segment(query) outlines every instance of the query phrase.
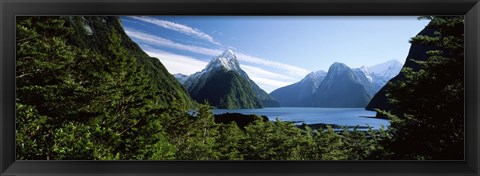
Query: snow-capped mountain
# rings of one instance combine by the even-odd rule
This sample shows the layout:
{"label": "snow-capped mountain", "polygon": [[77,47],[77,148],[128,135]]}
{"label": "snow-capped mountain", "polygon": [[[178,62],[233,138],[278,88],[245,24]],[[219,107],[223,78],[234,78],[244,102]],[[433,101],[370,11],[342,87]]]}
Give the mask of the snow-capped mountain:
{"label": "snow-capped mountain", "polygon": [[323,79],[324,79],[327,74],[328,73],[322,70],[318,70],[320,71],[312,72],[310,73],[305,76],[300,82],[301,83],[311,83],[314,88],[317,88],[320,84]]}
{"label": "snow-capped mountain", "polygon": [[[253,81],[249,78],[247,73],[242,70],[236,56],[232,50],[226,49],[222,54],[212,59],[202,71],[193,74],[183,79],[182,78],[178,79],[180,83],[182,83],[189,92],[191,96],[195,99],[199,96],[205,96],[201,94],[212,94],[203,89],[207,86],[211,86],[216,83],[211,81],[213,80],[219,81],[223,84],[228,84],[233,83],[230,81],[235,81],[235,84],[244,82],[244,79],[248,84],[248,88],[241,87],[243,93],[250,91],[245,89],[251,89],[253,92],[256,99],[261,102],[260,107],[265,106],[278,106],[278,102],[272,97],[263,90]],[[233,74],[232,73],[238,74],[239,78],[233,75],[225,76],[225,73]],[[219,77],[231,79],[237,79],[235,80],[218,80]],[[229,90],[225,90],[225,94],[229,94],[233,91]],[[230,106],[216,105],[219,107],[227,108]],[[218,97],[209,96],[210,99],[214,99]],[[258,108],[258,106],[251,107],[251,106],[247,108]],[[223,85],[217,85],[220,89]],[[223,96],[225,95],[218,94],[218,96]],[[200,100],[196,100],[201,102],[204,100]],[[239,95],[240,98],[244,95]],[[211,103],[213,101],[207,100]],[[246,108],[242,106],[241,108]]]}
{"label": "snow-capped mountain", "polygon": [[[385,85],[387,81],[398,74],[402,66],[401,62],[394,60],[372,66],[363,66],[359,68],[351,68],[344,64],[337,62],[331,65],[327,73],[322,70],[310,73],[300,81],[291,85],[274,90],[271,94],[274,98],[278,100],[281,106],[326,107],[360,107],[365,106],[373,95],[377,92]],[[351,99],[353,96],[358,98]]]}
{"label": "snow-capped mountain", "polygon": [[241,75],[243,77],[249,79],[247,73],[243,71],[240,67],[239,63],[235,55],[231,49],[226,49],[222,54],[212,59],[202,71],[198,72],[195,73],[187,77],[183,82],[183,84],[181,80],[178,81],[181,83],[187,88],[187,90],[191,88],[192,87],[199,87],[203,86],[204,80],[205,80],[210,77],[210,74],[216,71],[226,69],[224,70],[230,71],[234,71]]}
{"label": "snow-capped mountain", "polygon": [[371,82],[380,81],[381,81],[385,82],[399,74],[400,71],[403,66],[399,61],[395,60],[389,60],[389,61],[379,64],[372,66],[363,66],[357,69],[362,71],[368,77]]}
{"label": "snow-capped mountain", "polygon": [[[403,66],[399,61],[395,60],[389,60],[389,61],[372,66],[361,66],[363,67],[353,69],[357,76],[358,75],[360,79],[362,74],[369,80],[368,81],[372,84],[369,88],[369,92],[374,94],[380,90],[388,81],[394,77],[399,74],[400,71]],[[358,80],[365,84],[366,85],[368,85],[367,81],[367,80]]]}
{"label": "snow-capped mountain", "polygon": [[396,76],[400,71],[403,66],[404,65],[397,60],[391,60],[386,62],[369,67],[368,68],[370,71],[371,74],[372,72],[375,76],[380,77],[390,78],[390,79]]}
{"label": "snow-capped mountain", "polygon": [[211,60],[204,70],[201,71],[203,72],[207,72],[212,70],[223,69],[235,71],[242,75],[243,76],[248,78],[248,76],[241,68],[236,56],[231,49],[226,49],[222,54]]}

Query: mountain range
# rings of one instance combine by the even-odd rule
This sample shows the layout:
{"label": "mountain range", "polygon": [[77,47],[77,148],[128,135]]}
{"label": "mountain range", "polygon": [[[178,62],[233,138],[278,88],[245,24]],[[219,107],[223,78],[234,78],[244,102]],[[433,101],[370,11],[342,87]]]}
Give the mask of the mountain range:
{"label": "mountain range", "polygon": [[[135,43],[126,35],[118,18],[110,17],[79,17],[66,19],[67,23],[78,31],[70,37],[71,43],[86,48],[93,48],[99,51],[105,51],[107,44],[101,38],[109,37],[104,35],[110,33],[113,28],[123,38],[121,45],[128,50],[129,54],[135,55],[139,63],[145,66],[145,70],[154,81],[152,85],[157,89],[170,93],[189,106],[192,105],[191,99],[201,102],[207,102],[219,108],[255,108],[285,106],[308,107],[364,107],[368,104],[367,109],[372,110],[376,108],[381,108],[385,109],[387,105],[383,86],[391,79],[403,79],[403,75],[399,74],[402,64],[394,60],[372,66],[363,66],[359,68],[351,68],[341,63],[333,63],[327,72],[321,70],[310,73],[298,82],[275,90],[269,94],[260,88],[254,81],[250,79],[247,73],[241,69],[240,65],[235,55],[230,49],[226,49],[222,54],[212,59],[205,69],[189,76],[180,74],[169,75],[167,70],[158,59],[150,57]],[[415,55],[417,60],[423,60],[428,56],[419,54],[431,48],[413,45],[408,55]],[[415,63],[408,58],[404,67],[416,68]],[[432,35],[433,31],[426,28],[418,35]],[[158,98],[168,99],[168,96]]]}
{"label": "mountain range", "polygon": [[270,93],[280,104],[280,106],[293,107],[340,107],[344,108],[357,107],[365,107],[373,96],[386,82],[399,73],[402,65],[398,60],[391,60],[371,67],[364,66],[357,68],[351,68],[342,63],[337,62],[331,65],[327,73],[321,70],[310,73],[298,82],[275,90]]}
{"label": "mountain range", "polygon": [[213,106],[219,108],[236,109],[240,108],[285,107],[322,107],[363,108],[368,104],[375,93],[379,91],[390,79],[398,74],[402,66],[402,64],[396,60],[392,60],[373,66],[363,66],[359,68],[351,68],[344,64],[337,62],[331,65],[328,72],[321,70],[309,73],[299,82],[283,87],[277,89],[268,94],[257,85],[240,66],[236,56],[231,49],[226,49],[222,54],[212,59],[204,69],[191,75],[175,74],[173,75],[185,88],[193,99],[201,103],[207,102]]}

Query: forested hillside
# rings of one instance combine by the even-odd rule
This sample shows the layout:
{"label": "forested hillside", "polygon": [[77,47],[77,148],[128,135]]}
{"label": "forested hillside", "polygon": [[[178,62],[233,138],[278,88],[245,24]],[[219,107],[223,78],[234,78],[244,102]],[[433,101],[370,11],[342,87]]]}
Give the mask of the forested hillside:
{"label": "forested hillside", "polygon": [[379,116],[391,118],[391,132],[394,138],[386,143],[386,148],[390,148],[393,159],[440,159],[447,160],[464,158],[464,49],[464,16],[441,16],[439,17],[423,17],[431,20],[425,30],[411,40],[412,46],[405,65],[400,75],[390,81],[375,97],[386,97],[384,102],[379,99],[374,99],[370,104],[372,109],[378,105]]}
{"label": "forested hillside", "polygon": [[177,108],[183,111],[194,104],[186,92],[174,78],[166,70],[158,59],[149,57],[134,43],[125,34],[118,17],[17,17],[17,70],[16,75],[17,91],[17,157],[28,159],[60,159],[64,158],[89,159],[105,159],[150,158],[170,148],[161,128],[160,117],[168,109]]}

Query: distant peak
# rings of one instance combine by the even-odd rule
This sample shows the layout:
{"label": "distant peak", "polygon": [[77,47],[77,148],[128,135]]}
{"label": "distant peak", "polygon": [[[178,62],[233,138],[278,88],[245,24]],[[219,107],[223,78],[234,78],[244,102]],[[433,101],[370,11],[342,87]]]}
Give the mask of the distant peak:
{"label": "distant peak", "polygon": [[179,76],[184,77],[188,75],[186,75],[181,73],[172,74],[175,76]]}
{"label": "distant peak", "polygon": [[232,50],[227,48],[222,54],[218,56],[211,60],[209,64],[207,65],[207,69],[220,68],[222,67],[227,69],[228,70],[234,70],[239,71],[240,69],[239,63],[235,55]]}
{"label": "distant peak", "polygon": [[340,72],[338,71],[342,72],[346,70],[350,70],[350,68],[346,65],[344,63],[336,62],[334,63],[330,66],[328,73],[329,71],[329,73],[332,72]]}
{"label": "distant peak", "polygon": [[325,77],[327,73],[328,72],[326,72],[322,70],[318,70],[320,71],[311,72],[304,77],[301,81],[302,82],[313,79],[323,79],[323,77]]}
{"label": "distant peak", "polygon": [[348,66],[343,63],[338,62],[334,62],[330,67],[331,68],[348,68]]}
{"label": "distant peak", "polygon": [[227,58],[231,58],[235,57],[235,55],[233,51],[229,48],[226,48],[224,51],[219,57]]}
{"label": "distant peak", "polygon": [[325,75],[328,73],[322,70],[317,70],[319,71],[312,72],[307,75],[309,75],[316,76]]}

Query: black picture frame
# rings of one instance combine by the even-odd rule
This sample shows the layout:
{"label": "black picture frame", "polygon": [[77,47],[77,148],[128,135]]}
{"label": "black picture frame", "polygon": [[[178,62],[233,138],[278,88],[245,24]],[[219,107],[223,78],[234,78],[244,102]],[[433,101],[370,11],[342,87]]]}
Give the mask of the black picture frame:
{"label": "black picture frame", "polygon": [[[479,112],[479,76],[480,40],[479,36],[480,28],[480,5],[479,0],[202,0],[95,0],[0,0],[0,7],[1,16],[0,25],[0,51],[1,55],[0,64],[0,169],[1,175],[136,175],[333,175],[337,176],[344,175],[451,175],[478,176],[480,167]],[[417,15],[465,15],[465,136],[465,161],[460,161],[15,161],[15,17],[19,15]]]}

